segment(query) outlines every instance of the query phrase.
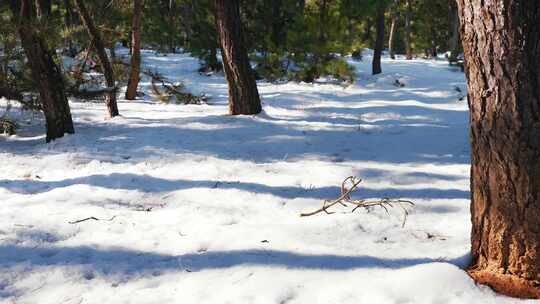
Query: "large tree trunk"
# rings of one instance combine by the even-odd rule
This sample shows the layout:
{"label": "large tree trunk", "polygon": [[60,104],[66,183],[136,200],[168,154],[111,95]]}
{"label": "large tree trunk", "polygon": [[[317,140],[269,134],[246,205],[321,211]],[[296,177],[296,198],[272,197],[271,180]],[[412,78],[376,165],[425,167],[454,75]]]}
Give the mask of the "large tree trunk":
{"label": "large tree trunk", "polygon": [[392,5],[391,24],[390,28],[388,45],[389,47],[389,54],[391,59],[395,59],[395,50],[394,48],[395,36],[397,28],[398,10],[399,0],[395,0],[393,4]]}
{"label": "large tree trunk", "polygon": [[375,43],[373,59],[372,64],[372,73],[373,75],[382,73],[381,64],[381,56],[384,45],[385,27],[385,6],[384,1],[380,1],[377,5],[376,22],[376,39]]}
{"label": "large tree trunk", "polygon": [[231,115],[246,114],[256,114],[262,112],[261,104],[254,75],[251,69],[246,48],[243,39],[240,19],[239,0],[215,0],[217,30],[220,38],[225,75],[229,85],[229,111]]}
{"label": "large tree trunk", "polygon": [[137,89],[140,77],[141,52],[140,51],[141,42],[140,35],[140,29],[142,8],[142,4],[143,0],[134,0],[134,7],[132,23],[132,51],[129,78],[125,98],[129,100],[133,100],[137,98],[136,97]]}
{"label": "large tree trunk", "polygon": [[412,16],[412,6],[411,1],[413,0],[406,0],[405,24],[405,39],[406,55],[406,59],[410,61],[413,57],[413,55],[411,43],[411,36],[412,28],[411,30]]}
{"label": "large tree trunk", "polygon": [[54,55],[53,51],[49,49],[43,38],[36,32],[34,20],[37,15],[30,0],[23,0],[21,1],[12,1],[12,8],[13,14],[18,23],[18,31],[21,39],[21,43],[27,57],[28,63],[30,67],[33,80],[38,89],[43,110],[46,122],[46,142],[62,137],[65,133],[74,134],[74,129],[70,109],[66,95],[63,79],[59,68],[54,61]]}
{"label": "large tree trunk", "polygon": [[497,291],[512,296],[540,298],[540,76],[540,2],[528,0],[458,0],[461,23],[461,32],[467,66],[466,70],[469,88],[468,96],[471,113],[472,166],[471,170],[472,262],[468,270],[470,274],[477,282],[489,285]]}
{"label": "large tree trunk", "polygon": [[76,6],[82,21],[90,37],[93,41],[94,46],[102,67],[107,86],[110,90],[106,95],[106,100],[105,100],[108,110],[109,116],[114,117],[119,115],[116,98],[114,74],[110,61],[106,53],[104,44],[99,30],[96,28],[90,15],[84,4],[84,0],[73,0]]}

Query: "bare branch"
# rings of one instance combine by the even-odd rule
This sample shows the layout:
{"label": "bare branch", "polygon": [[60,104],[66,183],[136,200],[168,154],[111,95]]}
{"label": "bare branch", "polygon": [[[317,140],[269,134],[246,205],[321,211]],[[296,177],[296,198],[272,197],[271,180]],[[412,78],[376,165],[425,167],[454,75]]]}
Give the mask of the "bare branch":
{"label": "bare branch", "polygon": [[[414,206],[413,202],[408,200],[384,198],[379,200],[369,201],[362,199],[355,200],[351,198],[351,193],[355,191],[362,180],[359,178],[353,176],[349,176],[342,182],[341,189],[341,194],[336,200],[325,200],[322,207],[312,212],[304,213],[299,214],[302,217],[311,216],[323,212],[327,214],[331,214],[335,212],[329,212],[328,209],[337,204],[340,204],[346,207],[352,205],[354,207],[351,212],[355,212],[358,208],[363,208],[368,210],[373,207],[381,207],[389,215],[389,209],[397,206],[401,208],[404,214],[402,225],[404,228],[409,211],[406,207]],[[347,188],[347,184],[350,184],[350,188]]]}

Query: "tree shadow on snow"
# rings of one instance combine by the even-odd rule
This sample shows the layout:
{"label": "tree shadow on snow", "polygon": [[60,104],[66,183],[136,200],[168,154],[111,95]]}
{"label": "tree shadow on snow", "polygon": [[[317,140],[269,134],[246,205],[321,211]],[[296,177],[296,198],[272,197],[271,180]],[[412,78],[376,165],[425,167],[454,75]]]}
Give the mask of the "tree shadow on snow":
{"label": "tree shadow on snow", "polygon": [[427,263],[442,262],[451,263],[460,267],[464,267],[469,259],[468,255],[452,259],[436,258],[400,258],[394,259],[364,255],[352,256],[325,254],[305,254],[286,251],[257,249],[222,251],[213,251],[175,255],[171,255],[115,248],[109,249],[100,249],[92,247],[67,247],[35,248],[12,245],[0,245],[0,266],[5,269],[25,265],[25,269],[30,269],[41,267],[89,266],[88,270],[94,271],[106,276],[111,275],[154,275],[158,272],[191,271],[200,271],[244,266],[278,267],[292,269],[341,271],[345,270],[379,268],[386,269],[399,269]]}
{"label": "tree shadow on snow", "polygon": [[[326,199],[339,196],[340,188],[336,186],[330,187],[305,188],[298,186],[271,186],[258,183],[234,181],[212,180],[173,180],[160,178],[148,175],[142,175],[118,173],[104,175],[93,175],[56,181],[27,180],[0,180],[0,187],[16,193],[27,194],[44,193],[55,189],[64,188],[76,185],[85,185],[109,189],[136,190],[149,193],[155,193],[177,191],[199,188],[211,189],[235,189],[260,194],[268,194],[288,199],[301,198]],[[393,188],[373,189],[361,187],[354,197],[361,198],[388,197],[415,198],[458,199],[469,199],[469,192],[456,189],[441,189],[433,188],[405,189]],[[456,177],[439,175],[419,174],[424,178],[446,178],[451,179]],[[374,169],[365,172],[369,178],[375,176]],[[416,173],[412,172],[411,178],[416,178]]]}

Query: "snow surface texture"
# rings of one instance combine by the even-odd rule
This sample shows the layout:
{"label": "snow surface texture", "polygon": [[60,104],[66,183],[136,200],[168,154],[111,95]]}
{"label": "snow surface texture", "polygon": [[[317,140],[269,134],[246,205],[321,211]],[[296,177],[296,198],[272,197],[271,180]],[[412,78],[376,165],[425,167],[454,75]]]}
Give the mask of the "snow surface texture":
{"label": "snow surface texture", "polygon": [[[140,86],[147,94],[144,100],[119,102],[121,117],[106,120],[104,104],[71,102],[77,133],[45,145],[41,119],[35,117],[14,136],[0,138],[0,303],[494,303],[511,303],[519,301],[498,296],[487,288],[476,286],[461,268],[468,263],[470,223],[469,214],[469,169],[468,116],[466,99],[460,100],[466,90],[464,75],[441,61],[383,59],[383,75],[370,77],[371,58],[367,55],[364,62],[350,62],[358,68],[359,81],[348,87],[326,84],[259,84],[265,112],[257,116],[231,117],[226,114],[227,85],[222,75],[207,76],[196,74],[197,60],[185,54],[164,56],[144,51],[144,66],[157,70],[174,81],[183,81],[191,92],[211,94],[210,105],[164,105],[153,101],[146,78]],[[389,216],[382,210],[356,211],[336,206],[336,214],[300,218],[299,213],[319,208],[323,200],[338,197],[342,180],[351,174],[364,179],[356,196],[360,198],[397,197],[414,201],[416,205],[402,229],[402,213],[392,209]],[[101,219],[69,224],[91,216]]]}

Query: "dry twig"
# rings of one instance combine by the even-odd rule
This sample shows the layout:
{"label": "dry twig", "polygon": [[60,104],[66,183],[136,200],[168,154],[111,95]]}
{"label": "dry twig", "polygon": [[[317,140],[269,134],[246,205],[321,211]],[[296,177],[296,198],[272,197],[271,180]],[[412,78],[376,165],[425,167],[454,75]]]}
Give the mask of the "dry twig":
{"label": "dry twig", "polygon": [[109,219],[100,219],[93,216],[82,219],[78,220],[77,220],[70,222],[67,223],[71,224],[75,224],[90,220],[101,221],[112,221],[117,216],[113,216]]}
{"label": "dry twig", "polygon": [[[349,176],[342,182],[341,189],[341,194],[336,200],[325,200],[322,207],[312,212],[304,213],[299,214],[302,217],[311,216],[323,212],[327,214],[331,214],[335,212],[329,212],[328,209],[337,204],[340,204],[345,207],[352,205],[354,207],[351,212],[351,213],[355,211],[359,208],[363,208],[368,209],[372,207],[380,207],[384,209],[387,214],[389,214],[389,208],[392,208],[396,206],[400,207],[404,213],[404,218],[401,226],[404,227],[408,214],[408,210],[405,206],[414,206],[413,202],[407,200],[384,198],[377,200],[370,201],[362,199],[358,199],[356,200],[351,198],[351,193],[355,191],[362,180],[353,176]],[[350,188],[346,188],[348,183],[350,184]]]}

